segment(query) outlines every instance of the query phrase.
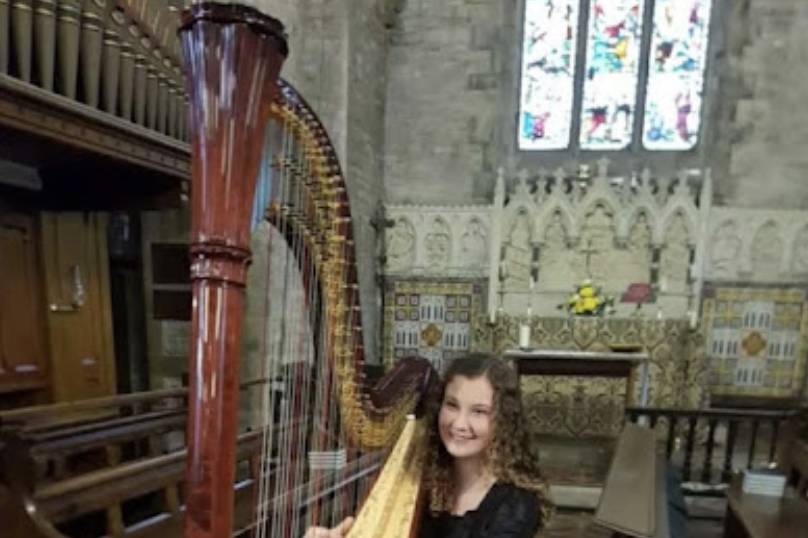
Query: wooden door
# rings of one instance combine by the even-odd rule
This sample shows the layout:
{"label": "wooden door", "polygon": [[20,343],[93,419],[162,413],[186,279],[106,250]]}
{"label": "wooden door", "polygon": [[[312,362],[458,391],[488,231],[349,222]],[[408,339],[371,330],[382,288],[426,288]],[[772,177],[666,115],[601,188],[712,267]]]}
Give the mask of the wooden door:
{"label": "wooden door", "polygon": [[44,316],[45,305],[42,292],[42,283],[37,245],[36,221],[32,214],[16,213],[1,213],[0,218],[0,393],[11,393],[43,388],[47,385],[47,345],[45,341]]}
{"label": "wooden door", "polygon": [[106,231],[106,215],[89,213],[42,213],[42,244],[48,308],[48,323],[52,377],[53,401],[68,401],[109,395],[115,392],[115,371]]}

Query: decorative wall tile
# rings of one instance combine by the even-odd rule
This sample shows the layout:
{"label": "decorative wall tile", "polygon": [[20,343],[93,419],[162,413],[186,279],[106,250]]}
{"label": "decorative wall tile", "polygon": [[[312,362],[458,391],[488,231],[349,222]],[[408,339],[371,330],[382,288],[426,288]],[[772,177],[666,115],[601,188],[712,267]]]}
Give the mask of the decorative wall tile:
{"label": "decorative wall tile", "polygon": [[787,289],[745,285],[706,285],[703,306],[703,321],[706,343],[706,351],[710,359],[710,385],[713,394],[722,395],[793,398],[799,396],[805,381],[808,322],[808,294],[804,288]]}
{"label": "decorative wall tile", "polygon": [[413,281],[393,281],[388,283],[385,292],[384,324],[385,329],[383,355],[385,364],[390,365],[400,358],[410,356],[419,356],[429,359],[438,371],[442,371],[446,361],[474,349],[472,342],[476,324],[482,319],[483,284],[479,282]]}

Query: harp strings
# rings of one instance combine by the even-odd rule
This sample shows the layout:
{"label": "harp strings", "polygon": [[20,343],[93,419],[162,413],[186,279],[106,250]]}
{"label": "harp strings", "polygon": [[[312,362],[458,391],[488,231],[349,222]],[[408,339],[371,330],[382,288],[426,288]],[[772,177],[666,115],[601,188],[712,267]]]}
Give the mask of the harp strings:
{"label": "harp strings", "polygon": [[347,379],[361,385],[361,376],[357,376],[361,333],[349,213],[338,165],[322,145],[328,138],[305,122],[298,108],[276,105],[267,132],[264,162],[256,202],[269,225],[265,279],[264,316],[268,323],[261,340],[264,376],[273,382],[261,401],[263,432],[260,469],[252,531],[259,538],[287,538],[301,535],[311,525],[333,526],[356,511],[356,506],[366,495],[375,473],[371,458],[379,458],[378,452],[363,455],[353,443],[348,443],[339,404],[346,399],[339,381]]}

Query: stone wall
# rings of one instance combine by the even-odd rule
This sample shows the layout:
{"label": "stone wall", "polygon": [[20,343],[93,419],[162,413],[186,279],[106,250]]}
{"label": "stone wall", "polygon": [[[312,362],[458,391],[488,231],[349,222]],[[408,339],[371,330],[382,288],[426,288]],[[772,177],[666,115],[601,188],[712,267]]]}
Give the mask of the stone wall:
{"label": "stone wall", "polygon": [[747,207],[803,209],[808,205],[808,182],[805,177],[808,166],[808,130],[804,126],[808,112],[805,96],[805,87],[808,82],[808,34],[802,28],[808,17],[808,3],[801,0],[744,0],[733,4],[727,22],[729,26],[727,52],[728,60],[721,75],[720,93],[723,103],[714,134],[716,141],[715,166],[723,180],[717,183],[718,203]]}
{"label": "stone wall", "polygon": [[[578,151],[542,153],[514,152],[523,0],[446,0],[442,2],[406,1],[397,20],[390,54],[386,123],[385,186],[389,203],[473,204],[488,197],[493,190],[494,169],[500,165],[532,168],[576,165],[591,158],[592,163],[601,155]],[[808,70],[808,36],[799,26],[808,18],[808,3],[801,0],[740,0],[731,2],[715,2],[705,90],[704,131],[700,145],[694,151],[682,153],[608,153],[615,173],[641,169],[648,163],[656,171],[673,174],[680,168],[712,168],[715,181],[716,204],[760,208],[801,208],[808,205],[808,182],[803,177],[808,160],[805,150],[808,132],[802,125],[806,112],[803,98]]]}
{"label": "stone wall", "polygon": [[497,103],[501,81],[499,37],[502,31],[502,13],[515,2],[508,0],[444,0],[439,2],[418,0],[406,2],[396,21],[390,50],[387,98],[385,164],[385,186],[388,202],[405,203],[456,204],[486,198],[493,188],[493,168],[496,164],[495,131],[499,120]]}
{"label": "stone wall", "polygon": [[378,270],[377,233],[371,221],[379,210],[384,196],[383,171],[385,95],[387,84],[387,61],[388,27],[394,15],[395,3],[376,0],[348,0],[351,15],[347,21],[348,32],[347,113],[349,120],[347,124],[345,156],[342,162],[346,176],[352,210],[361,298],[366,357],[373,363],[379,360],[381,300],[376,278]]}
{"label": "stone wall", "polygon": [[359,275],[366,351],[369,360],[375,362],[377,358],[380,308],[379,290],[376,284],[376,233],[370,224],[383,198],[382,168],[384,145],[384,130],[388,29],[401,0],[268,0],[267,12],[283,22],[289,36],[290,53],[280,75],[293,85],[308,103],[323,124],[337,152],[348,187],[354,221],[354,233],[359,262]]}

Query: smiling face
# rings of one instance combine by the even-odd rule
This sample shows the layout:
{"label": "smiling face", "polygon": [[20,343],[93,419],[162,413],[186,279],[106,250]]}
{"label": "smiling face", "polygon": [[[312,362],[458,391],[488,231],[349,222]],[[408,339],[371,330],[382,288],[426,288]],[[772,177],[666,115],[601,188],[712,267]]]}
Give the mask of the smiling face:
{"label": "smiling face", "polygon": [[439,414],[438,427],[441,440],[448,453],[455,458],[483,458],[493,436],[494,389],[485,375],[473,378],[456,374],[446,386]]}

